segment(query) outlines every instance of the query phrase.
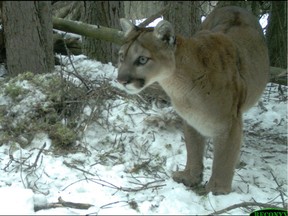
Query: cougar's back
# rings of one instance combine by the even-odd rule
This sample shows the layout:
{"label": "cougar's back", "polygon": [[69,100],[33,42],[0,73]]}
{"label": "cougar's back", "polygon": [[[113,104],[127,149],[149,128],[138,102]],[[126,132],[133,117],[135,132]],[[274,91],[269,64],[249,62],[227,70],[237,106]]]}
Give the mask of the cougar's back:
{"label": "cougar's back", "polygon": [[244,81],[247,88],[245,103],[243,109],[245,111],[256,103],[264,89],[269,79],[269,58],[268,51],[264,35],[261,27],[256,17],[247,11],[238,7],[231,6],[215,9],[202,24],[201,29],[204,30],[208,30],[222,33],[229,37],[234,42],[237,47],[238,57],[238,62],[237,67],[240,74]]}

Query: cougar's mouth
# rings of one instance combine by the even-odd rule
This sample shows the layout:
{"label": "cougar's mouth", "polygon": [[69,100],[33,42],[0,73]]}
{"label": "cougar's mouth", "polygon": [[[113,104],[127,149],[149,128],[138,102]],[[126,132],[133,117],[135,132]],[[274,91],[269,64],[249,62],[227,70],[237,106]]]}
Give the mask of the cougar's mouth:
{"label": "cougar's mouth", "polygon": [[140,92],[144,89],[145,85],[145,79],[131,79],[130,81],[125,83],[121,83],[124,88],[125,91],[130,94],[136,94]]}

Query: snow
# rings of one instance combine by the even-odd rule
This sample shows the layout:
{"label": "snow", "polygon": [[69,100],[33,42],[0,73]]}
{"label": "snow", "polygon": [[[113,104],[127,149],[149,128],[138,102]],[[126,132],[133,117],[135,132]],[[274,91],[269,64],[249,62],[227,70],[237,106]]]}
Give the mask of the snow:
{"label": "snow", "polygon": [[[278,85],[269,83],[259,103],[244,115],[244,139],[240,161],[242,165],[236,169],[231,194],[215,196],[210,193],[202,196],[181,184],[174,182],[171,177],[173,171],[184,168],[186,157],[186,153],[182,130],[175,123],[177,118],[171,106],[167,105],[160,107],[153,103],[146,110],[135,99],[119,96],[114,99],[107,99],[106,104],[110,111],[104,109],[98,121],[90,121],[83,132],[82,138],[77,141],[78,151],[64,154],[54,154],[51,150],[53,143],[46,132],[35,132],[33,140],[24,148],[17,142],[7,141],[0,146],[0,159],[1,163],[0,176],[0,214],[11,215],[114,215],[134,215],[163,214],[180,215],[209,214],[235,204],[243,202],[256,202],[269,203],[282,207],[282,195],[287,204],[287,90],[286,86],[280,86],[284,94],[280,94]],[[16,102],[8,96],[1,90],[0,105],[9,107],[15,116],[15,124],[23,119],[33,116],[36,104],[45,103],[49,106],[45,93],[29,80],[18,81],[14,84],[24,88],[23,94],[18,96]],[[118,70],[110,64],[104,64],[88,59],[85,55],[73,56],[74,66],[80,74],[90,80],[108,80],[110,85],[114,88],[119,88],[115,80]],[[67,207],[45,208],[52,203],[57,203],[59,197],[68,202],[92,204],[90,208],[85,210]],[[211,174],[212,156],[211,145],[208,144],[204,159],[205,167],[203,183],[207,182]],[[90,117],[99,107],[92,103],[83,108],[82,114],[84,119]],[[236,208],[226,214],[249,214],[249,210],[242,208]],[[66,62],[65,71],[74,71],[66,57],[62,56],[62,61]],[[41,153],[36,167],[32,167],[44,142],[47,146]],[[79,80],[66,76],[74,82],[79,84]],[[0,126],[0,135],[3,135],[4,126]],[[9,83],[1,84],[1,88],[5,88]],[[56,67],[55,74],[59,73],[60,67]],[[99,124],[106,118],[107,124]],[[49,79],[43,75],[42,80]]]}
{"label": "snow", "polygon": [[[154,22],[148,23],[150,24],[146,27],[155,27],[162,19],[163,21],[163,16],[162,16],[158,18],[153,21]],[[146,20],[148,18],[143,18],[145,19],[140,19],[135,21],[135,25],[138,25]]]}

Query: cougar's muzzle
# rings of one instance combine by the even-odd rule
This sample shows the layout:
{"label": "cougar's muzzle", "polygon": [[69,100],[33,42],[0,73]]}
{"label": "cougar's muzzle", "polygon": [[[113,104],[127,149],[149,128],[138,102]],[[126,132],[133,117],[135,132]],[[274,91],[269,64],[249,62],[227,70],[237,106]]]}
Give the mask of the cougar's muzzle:
{"label": "cougar's muzzle", "polygon": [[137,94],[138,93],[144,88],[145,84],[145,79],[139,78],[135,78],[132,76],[126,73],[121,73],[121,71],[119,71],[118,74],[117,81],[127,93],[133,94]]}

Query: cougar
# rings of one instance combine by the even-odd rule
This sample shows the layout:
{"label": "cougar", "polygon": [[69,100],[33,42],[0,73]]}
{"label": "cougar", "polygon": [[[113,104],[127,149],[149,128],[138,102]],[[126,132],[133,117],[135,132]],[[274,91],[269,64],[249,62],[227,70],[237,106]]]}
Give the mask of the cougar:
{"label": "cougar", "polygon": [[154,28],[141,28],[134,25],[128,20],[124,18],[120,19],[120,24],[124,32],[125,41],[119,50],[118,69],[118,75],[117,80],[128,94],[136,94],[157,81],[170,98],[174,108],[183,120],[184,128],[184,134],[187,152],[187,159],[185,169],[173,173],[173,179],[190,187],[200,185],[203,177],[203,157],[206,138],[211,138],[213,142],[213,161],[211,177],[205,187],[207,193],[211,192],[215,195],[222,194],[227,194],[231,192],[235,166],[238,160],[242,139],[242,119],[243,113],[256,103],[260,97],[268,81],[269,67],[269,61],[268,52],[264,35],[257,18],[244,9],[238,7],[230,6],[213,10],[201,25],[199,31],[189,38],[185,38],[179,35],[175,35],[172,24],[165,20],[160,21]]}

